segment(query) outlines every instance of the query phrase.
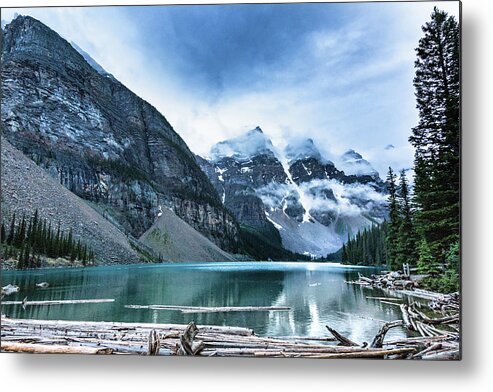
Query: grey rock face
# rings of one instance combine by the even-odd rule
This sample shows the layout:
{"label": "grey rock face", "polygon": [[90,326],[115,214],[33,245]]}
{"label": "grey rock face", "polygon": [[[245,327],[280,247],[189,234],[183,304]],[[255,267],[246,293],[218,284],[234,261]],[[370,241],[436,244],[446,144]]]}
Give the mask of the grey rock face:
{"label": "grey rock face", "polygon": [[355,152],[351,157],[347,157],[348,162],[357,158],[358,172],[349,175],[336,167],[334,163],[324,158],[311,139],[298,141],[287,146],[283,152],[277,151],[259,127],[235,138],[218,143],[211,150],[211,162],[197,157],[204,171],[208,176],[222,198],[225,205],[235,216],[241,224],[257,228],[265,227],[271,223],[279,231],[284,248],[294,252],[324,255],[338,249],[347,238],[348,234],[352,235],[362,228],[382,221],[386,214],[385,187],[377,173],[367,169],[372,166]]}
{"label": "grey rock face", "polygon": [[224,209],[217,193],[210,181],[197,164],[191,151],[165,118],[152,106],[137,96],[111,76],[97,72],[73,47],[55,32],[33,18],[20,16],[5,27],[3,38],[2,65],[2,110],[1,114],[5,137],[70,190],[81,197],[102,206],[133,235],[138,237],[152,225],[160,205],[169,206],[184,220],[226,250],[236,250],[238,241],[238,229],[234,218]]}
{"label": "grey rock face", "polygon": [[46,172],[9,143],[2,136],[1,143],[1,152],[2,174],[1,178],[2,196],[1,206],[2,218],[8,221],[14,213],[19,218],[24,214],[28,217],[32,216],[37,209],[41,219],[46,219],[54,225],[60,223],[61,230],[65,232],[72,228],[75,240],[79,240],[94,251],[96,264],[108,264],[135,263],[144,261],[141,256],[135,249],[136,244],[117,227],[105,219],[82,199],[72,193],[61,185]]}

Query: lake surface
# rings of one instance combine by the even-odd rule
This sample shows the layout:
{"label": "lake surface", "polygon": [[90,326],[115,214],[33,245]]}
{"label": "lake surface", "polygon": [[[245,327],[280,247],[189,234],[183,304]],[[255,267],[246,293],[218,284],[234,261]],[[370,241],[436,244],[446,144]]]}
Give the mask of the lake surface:
{"label": "lake surface", "polygon": [[[4,298],[4,300],[21,300],[27,296],[29,300],[53,300],[115,298],[115,303],[38,306],[28,306],[25,311],[18,305],[2,305],[2,313],[9,317],[18,318],[167,323],[187,324],[191,321],[201,324],[238,326],[252,328],[258,335],[279,336],[329,336],[324,325],[328,325],[357,342],[370,341],[378,331],[384,321],[401,319],[399,307],[385,304],[366,296],[387,296],[383,291],[345,283],[345,281],[357,279],[357,273],[372,274],[376,269],[317,263],[237,262],[233,263],[204,263],[140,265],[21,271],[2,271],[1,276],[2,287],[10,283],[20,286],[20,292]],[[290,306],[290,311],[216,313],[200,314],[184,314],[176,310],[127,309],[124,305],[149,305],[153,304],[214,307],[231,306]],[[406,336],[404,329],[394,328],[387,333],[389,338]],[[43,281],[49,282],[50,288],[37,288],[35,284]]]}

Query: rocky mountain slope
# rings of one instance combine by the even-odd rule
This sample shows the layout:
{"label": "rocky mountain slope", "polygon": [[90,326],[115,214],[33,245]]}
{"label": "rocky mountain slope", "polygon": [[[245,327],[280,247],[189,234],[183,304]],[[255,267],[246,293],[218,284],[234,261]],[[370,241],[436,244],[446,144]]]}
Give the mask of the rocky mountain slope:
{"label": "rocky mountain slope", "polygon": [[129,239],[123,232],[105,219],[83,200],[62,186],[57,180],[53,178],[4,139],[1,138],[1,179],[2,195],[1,204],[2,220],[7,223],[15,212],[18,218],[24,214],[28,217],[32,216],[37,208],[40,218],[49,220],[54,226],[60,223],[61,229],[65,231],[72,228],[75,239],[79,239],[95,252],[95,260],[97,264],[128,263],[143,261],[142,257],[132,246]]}
{"label": "rocky mountain slope", "polygon": [[258,127],[241,136],[221,142],[212,147],[209,160],[198,157],[197,161],[208,176],[225,205],[245,227],[272,233],[272,227],[279,232],[282,246],[292,252],[321,256],[338,250],[347,239],[361,229],[375,223],[382,222],[386,214],[386,199],[385,186],[379,175],[361,155],[351,149],[339,159],[348,172],[338,169],[331,160],[325,159],[311,139],[299,140],[286,146],[283,151],[276,149],[266,134]]}
{"label": "rocky mountain slope", "polygon": [[156,221],[138,240],[150,248],[161,258],[166,261],[181,262],[206,261],[206,262],[219,261],[236,261],[232,256],[222,250],[204,236],[187,224],[168,208],[164,208],[160,213]]}
{"label": "rocky mountain slope", "polygon": [[194,156],[182,139],[164,117],[152,106],[137,96],[100,67],[88,63],[91,57],[81,55],[74,47],[42,23],[28,16],[18,16],[3,29],[2,68],[2,99],[1,116],[4,135],[8,141],[34,161],[67,189],[84,199],[93,202],[122,226],[124,231],[138,237],[152,226],[160,208],[169,207],[182,219],[223,249],[236,252],[239,242],[238,224],[232,215],[224,208],[220,198],[210,181],[197,164]]}

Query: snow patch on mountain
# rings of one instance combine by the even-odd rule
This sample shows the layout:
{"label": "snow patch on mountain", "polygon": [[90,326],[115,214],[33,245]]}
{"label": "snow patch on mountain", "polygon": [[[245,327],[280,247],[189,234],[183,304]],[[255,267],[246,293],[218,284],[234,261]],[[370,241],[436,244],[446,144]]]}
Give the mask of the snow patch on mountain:
{"label": "snow patch on mountain", "polygon": [[[242,135],[216,144],[211,150],[211,162],[215,167],[215,172],[224,186],[236,195],[246,192],[256,195],[262,202],[266,219],[278,230],[281,236],[283,247],[294,252],[319,256],[323,256],[338,250],[347,239],[348,235],[353,236],[360,230],[373,224],[382,222],[386,215],[387,197],[377,171],[356,151],[350,150],[341,157],[339,169],[321,154],[312,139],[301,139],[292,141],[282,150],[274,147],[270,139],[258,127]],[[242,198],[235,198],[239,208],[243,205]],[[251,208],[246,203],[242,208]],[[295,174],[297,180],[292,179]],[[341,166],[345,172],[340,171]]]}
{"label": "snow patch on mountain", "polygon": [[248,161],[251,157],[264,154],[265,155],[274,155],[275,149],[271,141],[263,132],[260,127],[256,127],[256,128],[240,136],[224,141],[219,142],[212,147],[210,154],[212,161],[217,161],[226,157],[231,157],[238,161]]}
{"label": "snow patch on mountain", "polygon": [[286,158],[290,164],[295,161],[300,160],[311,158],[318,160],[323,163],[331,163],[330,161],[322,157],[321,153],[315,145],[313,139],[310,138],[306,139],[300,139],[293,141],[284,148],[284,154]]}
{"label": "snow patch on mountain", "polygon": [[379,174],[371,165],[368,161],[363,158],[360,154],[352,149],[350,149],[343,154],[340,158],[338,163],[338,167],[345,172],[346,175],[355,175],[359,176],[364,175],[374,176],[378,176]]}

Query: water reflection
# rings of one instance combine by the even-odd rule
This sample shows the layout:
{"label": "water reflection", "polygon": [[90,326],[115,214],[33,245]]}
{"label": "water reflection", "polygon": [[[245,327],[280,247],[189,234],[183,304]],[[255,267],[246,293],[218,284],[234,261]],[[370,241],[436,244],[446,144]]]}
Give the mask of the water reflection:
{"label": "water reflection", "polygon": [[[383,296],[382,291],[344,283],[356,278],[358,269],[310,263],[226,263],[210,264],[198,263],[181,265],[128,266],[32,271],[2,272],[2,286],[11,283],[21,286],[21,291],[7,299],[20,300],[27,296],[29,300],[79,299],[96,298],[115,298],[115,303],[44,306],[29,306],[25,311],[19,306],[4,306],[1,311],[9,317],[24,318],[167,323],[189,323],[241,326],[253,328],[258,334],[276,336],[327,336],[325,325],[329,325],[357,342],[370,341],[384,321],[400,319],[399,308],[366,298],[369,296]],[[155,304],[201,306],[289,306],[292,310],[280,312],[250,312],[187,314],[176,311],[137,309],[126,309],[125,304]],[[405,336],[404,330],[396,328],[389,332],[389,337]],[[35,283],[46,280],[51,286],[46,289],[36,288]]]}

